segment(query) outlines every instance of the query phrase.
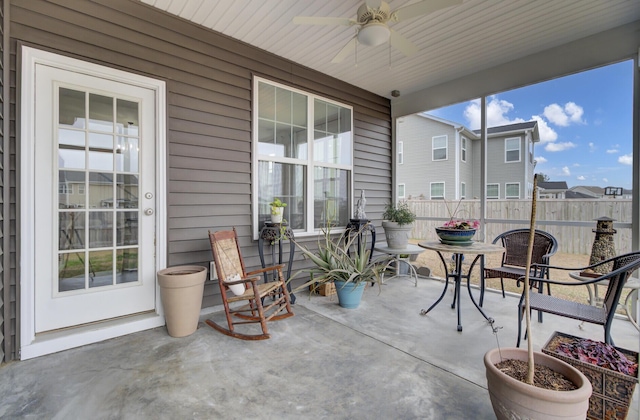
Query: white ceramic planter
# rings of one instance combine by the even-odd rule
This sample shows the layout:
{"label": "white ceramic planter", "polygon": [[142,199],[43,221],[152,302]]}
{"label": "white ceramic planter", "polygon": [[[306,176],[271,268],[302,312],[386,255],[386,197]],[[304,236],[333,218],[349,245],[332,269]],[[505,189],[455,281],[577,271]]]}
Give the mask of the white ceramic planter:
{"label": "white ceramic planter", "polygon": [[175,266],[158,271],[157,276],[168,333],[173,337],[185,337],[196,331],[199,319],[203,296],[204,284],[207,274],[207,268],[200,266]]}
{"label": "white ceramic planter", "polygon": [[404,225],[400,225],[395,222],[388,221],[382,220],[382,226],[384,229],[388,248],[397,249],[404,249],[407,247],[413,225],[413,224]]}
{"label": "white ceramic planter", "polygon": [[274,223],[282,223],[284,210],[284,207],[271,207],[271,222]]}

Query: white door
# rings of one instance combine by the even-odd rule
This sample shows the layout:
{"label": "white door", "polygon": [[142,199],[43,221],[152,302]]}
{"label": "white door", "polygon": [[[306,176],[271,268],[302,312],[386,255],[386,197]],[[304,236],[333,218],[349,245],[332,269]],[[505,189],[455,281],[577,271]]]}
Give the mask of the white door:
{"label": "white door", "polygon": [[154,310],[156,301],[154,240],[155,232],[155,99],[154,90],[39,63],[35,66],[35,196],[34,200],[35,226],[35,334]]}

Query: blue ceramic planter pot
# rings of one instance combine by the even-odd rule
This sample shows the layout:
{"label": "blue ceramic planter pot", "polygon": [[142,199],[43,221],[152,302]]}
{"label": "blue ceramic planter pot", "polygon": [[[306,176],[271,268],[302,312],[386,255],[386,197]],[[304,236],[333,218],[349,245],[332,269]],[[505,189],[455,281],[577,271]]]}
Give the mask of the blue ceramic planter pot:
{"label": "blue ceramic planter pot", "polygon": [[344,308],[351,309],[357,308],[360,303],[366,283],[367,282],[362,282],[358,284],[349,283],[347,284],[343,281],[338,281],[334,281],[336,290],[338,297],[339,305]]}
{"label": "blue ceramic planter pot", "polygon": [[476,229],[455,229],[443,227],[436,227],[435,230],[442,243],[453,245],[468,245],[472,243],[472,237],[476,234]]}

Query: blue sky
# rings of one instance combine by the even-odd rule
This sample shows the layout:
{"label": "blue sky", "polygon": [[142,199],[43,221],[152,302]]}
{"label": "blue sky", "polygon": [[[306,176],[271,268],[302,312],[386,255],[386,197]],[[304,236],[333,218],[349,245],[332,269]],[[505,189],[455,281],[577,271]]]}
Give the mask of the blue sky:
{"label": "blue sky", "polygon": [[[605,187],[613,186],[631,189],[632,183],[632,111],[633,89],[633,60],[612,65],[494,95],[487,98],[487,118],[489,127],[538,119],[541,141],[535,145],[535,157],[538,163],[534,172],[548,175],[551,181],[566,181],[569,187],[584,185]],[[433,115],[462,124],[471,129],[480,129],[480,99],[426,112]]]}

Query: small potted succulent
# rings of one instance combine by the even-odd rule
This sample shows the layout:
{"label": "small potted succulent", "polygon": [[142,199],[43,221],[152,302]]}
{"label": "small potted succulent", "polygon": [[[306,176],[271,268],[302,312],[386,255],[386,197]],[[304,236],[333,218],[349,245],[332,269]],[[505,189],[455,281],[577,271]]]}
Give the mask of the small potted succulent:
{"label": "small potted succulent", "polygon": [[278,198],[276,196],[270,204],[271,208],[271,223],[282,223],[283,221],[284,209],[287,205],[287,203],[283,202]]}
{"label": "small potted succulent", "polygon": [[401,202],[397,204],[392,203],[388,203],[382,216],[383,218],[382,225],[384,229],[388,247],[394,249],[405,249],[407,246],[411,230],[416,217],[415,213],[411,210],[406,202]]}

